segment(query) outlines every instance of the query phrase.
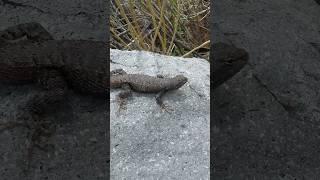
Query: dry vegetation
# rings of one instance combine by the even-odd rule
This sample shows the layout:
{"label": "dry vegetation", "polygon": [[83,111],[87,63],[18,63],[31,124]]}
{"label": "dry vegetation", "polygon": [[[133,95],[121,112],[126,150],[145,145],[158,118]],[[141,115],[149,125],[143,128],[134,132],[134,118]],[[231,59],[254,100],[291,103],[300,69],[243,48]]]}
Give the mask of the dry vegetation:
{"label": "dry vegetation", "polygon": [[200,57],[208,59],[210,46],[209,35],[210,34],[209,29],[210,0],[111,0],[112,13],[110,20],[111,41],[110,44],[111,48],[131,50],[143,50],[155,52],[168,55],[179,56],[187,56]]}

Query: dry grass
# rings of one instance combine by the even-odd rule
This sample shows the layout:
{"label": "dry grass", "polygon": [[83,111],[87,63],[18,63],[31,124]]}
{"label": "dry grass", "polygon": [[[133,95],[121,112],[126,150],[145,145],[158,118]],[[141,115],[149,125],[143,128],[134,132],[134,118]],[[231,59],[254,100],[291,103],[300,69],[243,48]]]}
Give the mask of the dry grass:
{"label": "dry grass", "polygon": [[110,22],[111,40],[110,44],[111,48],[131,50],[143,50],[155,52],[168,55],[188,57],[186,56],[200,57],[208,59],[209,55],[209,47],[210,43],[209,38],[209,26],[208,22],[209,18],[210,10],[209,0],[111,0],[112,14],[110,18]]}

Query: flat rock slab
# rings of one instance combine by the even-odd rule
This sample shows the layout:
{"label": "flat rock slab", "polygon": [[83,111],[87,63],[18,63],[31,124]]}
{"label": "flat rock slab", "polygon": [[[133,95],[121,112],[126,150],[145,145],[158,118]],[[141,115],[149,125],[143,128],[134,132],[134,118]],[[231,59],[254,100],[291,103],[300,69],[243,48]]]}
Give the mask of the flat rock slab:
{"label": "flat rock slab", "polygon": [[262,1],[239,0],[235,1],[227,0],[214,2],[214,13],[211,24],[213,28],[214,42],[222,41],[232,43],[247,50],[250,56],[249,65],[233,78],[214,92],[213,123],[214,128],[211,134],[214,151],[213,174],[218,179],[318,179],[320,165],[319,142],[320,96],[319,92],[320,86],[320,54],[319,50],[320,38],[320,6],[313,0],[297,1],[293,0],[281,1],[276,0]]}
{"label": "flat rock slab", "polygon": [[[106,102],[104,98],[95,98],[87,96],[83,96],[70,92],[68,98],[62,103],[60,108],[55,112],[51,112],[45,119],[55,122],[57,126],[56,131],[49,141],[55,148],[47,152],[40,151],[36,148],[30,162],[31,166],[28,176],[22,173],[28,160],[27,153],[27,145],[30,139],[30,131],[22,128],[18,128],[0,133],[0,179],[7,180],[13,180],[30,179],[34,180],[47,179],[105,179],[109,176],[108,171],[108,157],[107,146],[108,138],[106,130],[108,123],[106,120]],[[88,39],[105,41],[107,36],[107,6],[106,1],[96,1],[76,0],[64,1],[60,0],[56,1],[46,0],[36,1],[21,1],[9,0],[7,1],[0,1],[0,30],[13,25],[34,21],[40,23],[52,34],[55,39]],[[37,88],[33,86],[12,86],[0,85],[0,121],[14,120],[13,119],[20,104],[30,95],[37,92]]]}
{"label": "flat rock slab", "polygon": [[118,111],[118,104],[116,100],[116,95],[122,90],[112,90],[110,96],[111,105],[110,113],[111,119],[110,123],[111,129],[111,179],[209,179],[209,136],[210,114],[210,89],[209,64],[205,59],[171,57],[147,52],[135,51],[127,51],[111,50],[111,60],[115,63],[111,63],[111,70],[122,68],[128,73],[141,73],[153,76],[162,75],[166,77],[170,77],[181,74],[188,78],[188,82],[178,90],[172,91],[165,95],[163,99],[165,103],[171,107],[173,111],[169,113],[162,110],[156,103],[155,98],[155,94],[148,94],[136,93],[129,99],[125,110]]}

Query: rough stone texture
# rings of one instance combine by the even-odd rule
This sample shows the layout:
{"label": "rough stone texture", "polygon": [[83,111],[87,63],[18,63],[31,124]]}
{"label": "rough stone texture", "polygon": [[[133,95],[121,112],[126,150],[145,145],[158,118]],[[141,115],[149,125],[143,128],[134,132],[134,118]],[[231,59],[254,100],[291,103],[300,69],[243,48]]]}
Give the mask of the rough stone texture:
{"label": "rough stone texture", "polygon": [[[267,1],[239,0],[226,0],[222,1],[214,1],[212,24],[213,42],[231,42],[248,50],[250,56],[249,65],[244,70],[214,92],[214,100],[211,139],[213,146],[213,177],[217,179],[319,179],[320,155],[319,149],[320,145],[320,96],[319,92],[320,86],[320,54],[319,50],[320,38],[320,6],[313,0],[298,1],[294,0],[271,0]],[[309,43],[317,43],[313,45]]]}
{"label": "rough stone texture", "polygon": [[106,0],[96,0],[92,1],[80,0],[57,0],[53,1],[47,0],[6,0],[0,0],[0,16],[1,28],[2,28],[16,24],[33,21],[38,22],[48,29],[48,31],[53,34],[56,39],[83,39],[106,40],[107,38],[107,19],[107,4]]}
{"label": "rough stone texture", "polygon": [[134,93],[132,98],[129,99],[125,110],[118,111],[118,104],[116,100],[116,95],[122,90],[112,90],[110,95],[111,105],[110,113],[111,119],[110,123],[111,129],[110,133],[111,139],[111,179],[205,179],[209,179],[209,126],[210,122],[209,103],[210,82],[209,75],[209,66],[208,62],[202,59],[181,58],[165,56],[151,53],[135,51],[127,51],[111,50],[111,59],[115,63],[111,63],[110,70],[121,68],[130,73],[142,73],[154,76],[160,74],[169,77],[179,74],[186,76],[189,80],[186,84],[179,89],[166,94],[163,99],[174,111],[170,113],[161,110],[155,100],[155,94],[150,94]]}
{"label": "rough stone texture", "polygon": [[[105,98],[98,99],[93,97],[80,95],[70,92],[70,96],[62,104],[60,108],[44,118],[55,122],[58,126],[56,131],[50,139],[50,143],[54,144],[55,148],[47,152],[45,152],[35,149],[31,162],[32,168],[27,176],[21,173],[24,168],[24,163],[27,159],[26,155],[27,151],[26,149],[29,138],[25,137],[31,132],[29,130],[21,128],[14,129],[0,134],[0,179],[9,180],[31,179],[35,180],[40,179],[105,179],[108,177],[107,166],[107,143],[108,139],[106,130],[108,123],[106,120],[106,107]],[[82,0],[57,1],[45,0],[21,1],[9,0],[0,0],[0,18],[1,30],[12,25],[33,21],[39,22],[53,35],[55,39],[89,39],[106,41],[107,35],[107,3],[103,0],[90,1]],[[1,122],[14,118],[17,109],[27,96],[33,93],[37,93],[37,88],[33,86],[8,86],[0,85],[0,116]]]}

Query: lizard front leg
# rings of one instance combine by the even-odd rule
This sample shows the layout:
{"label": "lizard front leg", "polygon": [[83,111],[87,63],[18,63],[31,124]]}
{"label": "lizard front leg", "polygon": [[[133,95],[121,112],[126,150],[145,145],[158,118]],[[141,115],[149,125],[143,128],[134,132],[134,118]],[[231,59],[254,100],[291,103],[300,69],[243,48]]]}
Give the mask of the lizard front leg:
{"label": "lizard front leg", "polygon": [[0,31],[0,41],[4,41],[7,43],[13,42],[22,38],[25,37],[30,40],[38,40],[36,41],[43,40],[53,40],[53,38],[51,34],[42,26],[38,23],[34,22],[29,22],[31,23],[26,23],[13,26],[7,28],[7,29]]}
{"label": "lizard front leg", "polygon": [[162,98],[164,95],[165,94],[169,91],[166,90],[163,90],[159,92],[156,96],[156,101],[159,106],[164,110],[168,112],[171,111],[173,111],[173,109],[171,108],[163,102]]}
{"label": "lizard front leg", "polygon": [[126,109],[127,101],[128,98],[132,96],[132,90],[129,84],[123,84],[121,88],[124,90],[118,94],[117,97],[117,102],[119,103],[119,107],[118,112],[120,112],[120,110],[125,109]]}

